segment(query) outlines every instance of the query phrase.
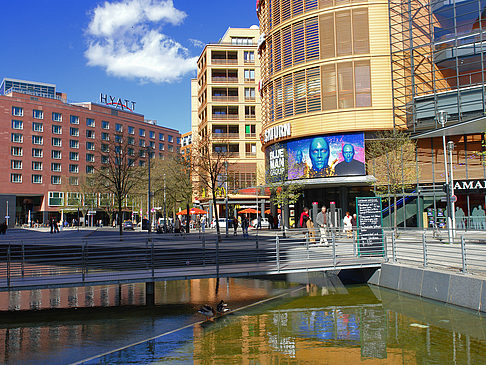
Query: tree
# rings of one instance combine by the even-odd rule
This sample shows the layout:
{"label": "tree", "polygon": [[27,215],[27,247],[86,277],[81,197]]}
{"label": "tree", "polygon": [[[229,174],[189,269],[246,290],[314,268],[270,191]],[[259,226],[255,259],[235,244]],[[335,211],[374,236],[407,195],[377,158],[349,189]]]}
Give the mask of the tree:
{"label": "tree", "polygon": [[130,137],[122,133],[118,133],[113,135],[111,140],[101,144],[99,151],[100,164],[95,169],[93,179],[96,183],[100,193],[112,193],[118,213],[118,220],[120,236],[123,232],[122,222],[123,212],[123,202],[130,193],[134,192],[139,184],[140,176],[143,175],[141,168],[137,166],[139,160],[141,156],[145,156],[145,149],[136,152],[133,143],[133,139],[129,139]]}
{"label": "tree", "polygon": [[197,185],[200,190],[205,189],[211,194],[212,198],[216,221],[216,227],[219,242],[221,238],[216,201],[217,195],[217,190],[227,179],[227,173],[229,164],[228,159],[230,155],[229,148],[229,144],[225,141],[218,139],[218,145],[214,145],[210,132],[203,136],[198,136],[193,142],[193,147],[191,150],[191,155],[190,162],[192,167],[191,171],[195,174],[194,179]]}
{"label": "tree", "polygon": [[418,174],[418,169],[416,163],[416,142],[410,138],[409,134],[400,130],[395,129],[390,131],[385,131],[377,133],[376,138],[367,143],[367,161],[368,171],[374,175],[375,179],[372,183],[378,193],[393,197],[394,214],[393,221],[393,227],[397,228],[397,194],[410,188],[415,184]]}
{"label": "tree", "polygon": [[289,167],[288,162],[288,155],[286,149],[278,143],[272,147],[272,151],[276,151],[273,158],[270,159],[269,164],[266,170],[266,186],[270,188],[271,194],[270,199],[271,203],[281,207],[283,236],[285,237],[285,225],[287,217],[285,217],[285,210],[288,205],[296,203],[300,196],[301,196],[304,185],[298,181],[292,180],[288,180]]}

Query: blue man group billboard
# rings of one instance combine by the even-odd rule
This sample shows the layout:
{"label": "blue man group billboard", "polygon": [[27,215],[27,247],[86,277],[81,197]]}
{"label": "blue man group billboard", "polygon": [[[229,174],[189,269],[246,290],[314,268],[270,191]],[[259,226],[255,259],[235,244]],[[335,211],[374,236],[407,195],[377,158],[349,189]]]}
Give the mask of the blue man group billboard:
{"label": "blue man group billboard", "polygon": [[288,142],[278,143],[272,146],[267,149],[267,167],[270,177],[275,176],[285,168],[287,171],[286,179],[290,180],[310,178],[341,176],[358,176],[366,174],[365,167],[365,158],[364,137],[364,133],[348,133],[350,134],[321,135],[293,140]]}

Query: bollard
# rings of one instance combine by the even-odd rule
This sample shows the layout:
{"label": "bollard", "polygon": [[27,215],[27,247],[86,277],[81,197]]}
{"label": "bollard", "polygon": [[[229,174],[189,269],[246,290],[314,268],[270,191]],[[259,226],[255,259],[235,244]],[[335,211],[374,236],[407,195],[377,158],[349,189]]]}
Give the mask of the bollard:
{"label": "bollard", "polygon": [[463,234],[461,237],[461,246],[462,264],[462,271],[463,273],[467,273],[467,266],[466,255],[465,238]]}
{"label": "bollard", "polygon": [[308,261],[310,257],[309,252],[309,236],[307,232],[305,235],[306,250],[307,252],[307,259]]}
{"label": "bollard", "polygon": [[422,236],[423,250],[423,266],[426,267],[427,267],[427,254],[426,237],[426,232],[424,231]]}
{"label": "bollard", "polygon": [[335,233],[333,232],[332,236],[333,258],[333,266],[336,267],[336,248]]}
{"label": "bollard", "polygon": [[24,243],[25,242],[21,241],[22,256],[21,269],[21,274],[22,278],[24,278],[25,262],[25,250]]}
{"label": "bollard", "polygon": [[279,249],[279,238],[277,234],[276,239],[276,252],[277,268],[278,273],[280,270],[280,266]]}

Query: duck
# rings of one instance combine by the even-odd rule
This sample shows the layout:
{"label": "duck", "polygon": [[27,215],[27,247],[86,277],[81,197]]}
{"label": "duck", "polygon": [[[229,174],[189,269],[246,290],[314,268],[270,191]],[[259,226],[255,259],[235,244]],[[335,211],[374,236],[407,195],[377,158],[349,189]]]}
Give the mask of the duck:
{"label": "duck", "polygon": [[209,318],[214,316],[215,313],[213,308],[211,306],[207,305],[203,305],[198,311],[198,313],[200,313],[205,316],[206,316],[206,319],[209,320]]}
{"label": "duck", "polygon": [[217,312],[220,313],[224,313],[229,311],[229,309],[227,303],[224,302],[224,300],[221,300],[218,304],[216,308]]}

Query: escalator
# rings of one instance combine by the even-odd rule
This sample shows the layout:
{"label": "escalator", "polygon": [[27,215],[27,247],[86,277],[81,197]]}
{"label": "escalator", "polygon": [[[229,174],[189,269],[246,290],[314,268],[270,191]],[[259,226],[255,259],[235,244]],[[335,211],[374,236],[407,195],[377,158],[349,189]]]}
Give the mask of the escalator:
{"label": "escalator", "polygon": [[[414,190],[410,195],[397,199],[396,208],[397,206],[397,226],[403,226],[405,221],[417,215],[418,209],[417,205],[419,198],[415,195],[416,191]],[[390,198],[391,200],[389,205],[382,210],[383,224],[384,227],[389,227],[393,226],[393,216],[395,209],[392,196]],[[433,196],[421,196],[420,199],[423,203],[423,205],[420,210],[422,213],[426,209],[430,207],[434,204],[434,200]],[[417,218],[417,222],[421,221],[423,217]],[[436,200],[440,200],[440,197],[436,197]]]}

